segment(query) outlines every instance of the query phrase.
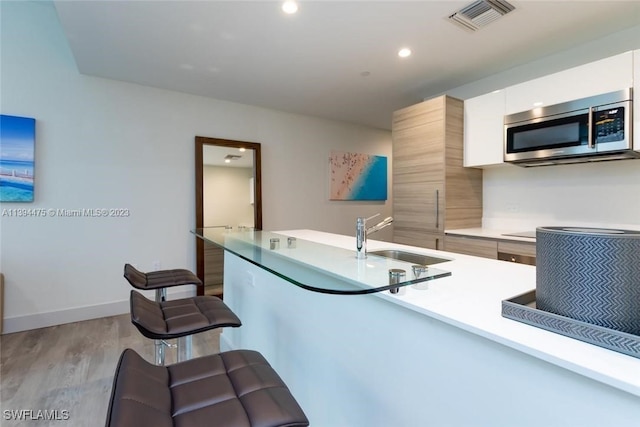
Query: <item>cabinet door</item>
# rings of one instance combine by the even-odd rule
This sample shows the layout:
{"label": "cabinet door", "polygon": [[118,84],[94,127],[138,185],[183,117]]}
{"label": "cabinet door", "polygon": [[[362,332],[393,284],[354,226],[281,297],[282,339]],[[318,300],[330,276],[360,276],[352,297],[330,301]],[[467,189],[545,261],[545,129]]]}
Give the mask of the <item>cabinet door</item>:
{"label": "cabinet door", "polygon": [[633,83],[633,55],[631,51],[552,74],[506,88],[506,106],[505,115],[528,110],[540,105],[551,105],[632,87]]}
{"label": "cabinet door", "polygon": [[493,259],[497,259],[498,249],[497,251],[498,244],[496,240],[476,238],[457,236],[445,235],[445,243],[444,250],[450,252],[465,254],[475,256]]}
{"label": "cabinet door", "polygon": [[394,227],[394,242],[411,246],[437,250],[442,250],[444,243],[444,233],[433,233],[397,228]]}
{"label": "cabinet door", "polygon": [[505,108],[505,91],[501,90],[466,100],[464,104],[464,167],[479,167],[503,163],[503,136]]}
{"label": "cabinet door", "polygon": [[444,228],[443,205],[443,197],[442,184],[435,182],[424,182],[394,182],[393,190],[394,204],[393,208],[394,222],[394,233],[398,230],[402,229],[415,232],[442,232]]}
{"label": "cabinet door", "polygon": [[510,253],[511,254],[526,256],[536,258],[536,243],[518,242],[512,241],[508,242],[504,241],[498,241],[498,252]]}
{"label": "cabinet door", "polygon": [[405,229],[409,232],[442,232],[444,225],[443,209],[444,195],[444,176],[445,164],[444,155],[443,120],[438,120],[403,130],[393,132],[393,192],[394,230]]}

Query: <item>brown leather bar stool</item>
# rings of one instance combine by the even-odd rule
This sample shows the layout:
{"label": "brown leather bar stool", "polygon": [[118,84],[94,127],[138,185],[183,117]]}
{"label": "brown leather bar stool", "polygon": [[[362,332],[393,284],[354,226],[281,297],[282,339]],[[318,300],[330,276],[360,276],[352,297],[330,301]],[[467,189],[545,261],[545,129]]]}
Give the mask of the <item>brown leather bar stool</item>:
{"label": "brown leather bar stool", "polygon": [[286,385],[260,353],[247,350],[236,350],[189,360],[168,366],[156,366],[147,362],[133,350],[125,349],[121,356],[115,372],[105,427],[170,427],[174,426],[193,427],[297,427],[310,425],[308,419]]}
{"label": "brown leather bar stool", "polygon": [[[175,286],[193,285],[197,286],[202,286],[202,281],[194,274],[190,270],[184,269],[179,269],[163,270],[145,273],[138,270],[130,264],[126,263],[124,267],[124,277],[134,288],[142,290],[155,290],[155,298],[156,302],[166,301],[167,288]],[[165,346],[169,346],[166,341],[160,340],[155,340],[155,350],[156,364],[163,365],[165,356]],[[191,344],[191,337],[189,336],[184,338],[183,348],[190,352]]]}
{"label": "brown leather bar stool", "polygon": [[[191,359],[191,343],[183,339],[194,334],[221,327],[241,327],[241,321],[228,307],[222,300],[214,296],[200,296],[159,302],[151,301],[133,289],[130,295],[130,310],[132,322],[145,337],[156,340],[164,341],[170,339],[178,338],[178,362]],[[156,364],[163,365],[164,359],[158,364],[158,357],[156,353]]]}
{"label": "brown leather bar stool", "polygon": [[193,273],[186,269],[179,269],[163,270],[145,273],[138,270],[130,264],[126,263],[124,267],[124,276],[133,287],[142,290],[156,290],[156,301],[158,302],[166,300],[166,289],[170,287],[188,285],[202,286],[202,281]]}

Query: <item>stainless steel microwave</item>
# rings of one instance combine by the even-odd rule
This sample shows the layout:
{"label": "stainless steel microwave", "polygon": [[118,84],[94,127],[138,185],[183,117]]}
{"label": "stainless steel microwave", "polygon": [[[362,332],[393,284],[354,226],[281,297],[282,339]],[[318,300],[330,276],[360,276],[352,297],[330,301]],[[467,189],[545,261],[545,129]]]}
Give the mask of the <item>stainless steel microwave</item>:
{"label": "stainless steel microwave", "polygon": [[539,108],[505,116],[504,121],[504,160],[522,166],[542,166],[563,163],[574,163],[640,157],[640,153],[633,152],[633,139],[632,88]]}

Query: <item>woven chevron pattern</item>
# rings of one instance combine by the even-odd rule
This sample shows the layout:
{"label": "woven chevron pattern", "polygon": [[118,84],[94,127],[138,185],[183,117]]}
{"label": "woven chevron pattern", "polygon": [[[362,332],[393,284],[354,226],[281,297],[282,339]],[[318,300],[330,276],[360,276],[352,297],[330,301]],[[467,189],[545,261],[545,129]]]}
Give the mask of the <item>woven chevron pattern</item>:
{"label": "woven chevron pattern", "polygon": [[640,337],[627,333],[609,329],[533,308],[507,301],[502,301],[502,316],[535,326],[611,350],[640,358]]}
{"label": "woven chevron pattern", "polygon": [[620,235],[562,232],[560,227],[538,228],[536,242],[537,258],[537,271],[536,288],[537,308],[552,313],[612,329],[640,336],[640,234]]}

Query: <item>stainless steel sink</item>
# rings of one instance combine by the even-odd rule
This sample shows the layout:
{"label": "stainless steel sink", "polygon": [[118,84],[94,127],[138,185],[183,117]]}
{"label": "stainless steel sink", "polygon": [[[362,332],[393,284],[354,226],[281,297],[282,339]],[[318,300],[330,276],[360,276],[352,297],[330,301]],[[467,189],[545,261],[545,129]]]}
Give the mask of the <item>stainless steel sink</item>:
{"label": "stainless steel sink", "polygon": [[390,258],[415,264],[424,265],[432,265],[441,263],[453,260],[451,259],[442,258],[419,254],[404,251],[396,250],[380,250],[368,252],[369,255],[374,255],[383,257]]}

